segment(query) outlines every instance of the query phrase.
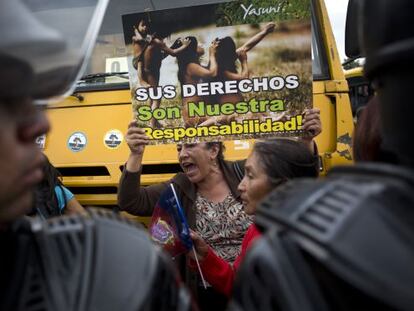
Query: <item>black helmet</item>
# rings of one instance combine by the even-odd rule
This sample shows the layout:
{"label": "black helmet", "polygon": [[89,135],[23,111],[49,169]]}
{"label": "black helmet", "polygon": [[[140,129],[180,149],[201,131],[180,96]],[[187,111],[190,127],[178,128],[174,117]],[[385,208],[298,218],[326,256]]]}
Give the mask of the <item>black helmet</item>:
{"label": "black helmet", "polygon": [[114,214],[100,211],[90,211],[88,217],[76,216],[53,218],[45,222],[38,219],[22,222],[11,236],[13,241],[7,245],[11,247],[1,252],[15,264],[10,267],[12,278],[7,287],[0,283],[0,288],[6,288],[0,295],[0,310],[66,310],[71,311],[94,310],[157,311],[178,310],[187,311],[192,310],[192,303],[189,294],[180,281],[179,275],[172,261],[159,248],[154,245],[146,232],[135,224]]}
{"label": "black helmet", "polygon": [[243,264],[239,270],[233,292],[233,297],[229,304],[228,311],[246,311],[250,310],[261,311],[291,310],[310,311],[323,311],[327,309],[315,282],[301,254],[299,247],[293,242],[289,236],[282,234],[274,228],[255,243],[243,260]]}
{"label": "black helmet", "polygon": [[276,190],[262,203],[257,212],[256,223],[265,233],[261,241],[252,247],[241,268],[239,277],[235,286],[233,306],[238,310],[410,310],[414,310],[414,220],[414,194],[414,172],[389,165],[364,164],[359,166],[333,169],[329,175],[329,180],[302,180],[290,182]]}
{"label": "black helmet", "polygon": [[412,73],[414,68],[414,0],[351,0],[352,2],[359,1],[360,5],[359,19],[362,24],[362,31],[360,35],[360,41],[363,53],[366,57],[366,62],[364,70],[368,78],[372,79],[380,102],[384,149],[395,154],[400,164],[408,165],[414,167],[414,145],[410,143],[414,134],[411,120],[414,113],[414,106],[411,91],[414,81]]}
{"label": "black helmet", "polygon": [[414,2],[409,0],[358,0],[362,3],[361,10],[362,15],[359,20],[362,24],[362,38],[360,39],[364,55],[367,57],[364,71],[370,77],[375,77],[383,72],[399,66],[402,68],[414,68],[414,29],[413,25],[414,13]]}

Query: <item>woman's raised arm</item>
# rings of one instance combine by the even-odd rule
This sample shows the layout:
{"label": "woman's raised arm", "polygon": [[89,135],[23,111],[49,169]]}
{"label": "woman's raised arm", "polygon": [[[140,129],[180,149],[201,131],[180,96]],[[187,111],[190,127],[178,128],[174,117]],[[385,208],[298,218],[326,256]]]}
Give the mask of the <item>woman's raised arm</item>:
{"label": "woman's raised arm", "polygon": [[129,125],[125,139],[130,149],[130,154],[121,177],[118,190],[118,204],[121,210],[126,211],[134,215],[145,216],[149,216],[151,215],[156,202],[158,199],[160,194],[166,186],[165,184],[159,184],[146,187],[141,187],[141,173],[143,153],[148,142],[148,138],[145,133],[145,131],[137,126],[135,121],[132,121]]}
{"label": "woman's raised arm", "polygon": [[210,66],[207,68],[195,63],[191,63],[187,65],[187,74],[191,76],[194,76],[202,78],[207,78],[216,77],[218,72],[218,67],[216,57],[216,52],[218,44],[218,40],[214,40],[211,44],[209,48],[209,60]]}
{"label": "woman's raised arm", "polygon": [[253,47],[254,47],[268,34],[272,32],[275,28],[275,23],[271,22],[266,25],[263,30],[256,34],[252,37],[245,43],[239,48],[235,52],[239,55],[241,51],[249,52]]}
{"label": "woman's raised arm", "polygon": [[163,41],[157,38],[153,40],[154,42],[154,44],[158,45],[166,54],[167,55],[176,56],[181,52],[187,48],[190,43],[191,42],[187,39],[182,40],[182,45],[179,47],[175,49],[171,49],[173,48],[167,46],[167,44]]}

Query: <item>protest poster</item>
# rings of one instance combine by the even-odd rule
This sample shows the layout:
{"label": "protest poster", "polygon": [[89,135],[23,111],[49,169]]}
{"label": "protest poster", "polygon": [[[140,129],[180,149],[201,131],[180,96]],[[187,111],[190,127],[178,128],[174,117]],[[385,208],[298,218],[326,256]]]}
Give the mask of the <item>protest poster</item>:
{"label": "protest poster", "polygon": [[139,126],[144,128],[152,144],[261,138],[281,136],[302,136],[303,111],[312,107],[312,74],[310,0],[242,0],[230,2],[164,10],[127,14],[122,17],[125,43],[129,52],[128,61],[133,111]]}

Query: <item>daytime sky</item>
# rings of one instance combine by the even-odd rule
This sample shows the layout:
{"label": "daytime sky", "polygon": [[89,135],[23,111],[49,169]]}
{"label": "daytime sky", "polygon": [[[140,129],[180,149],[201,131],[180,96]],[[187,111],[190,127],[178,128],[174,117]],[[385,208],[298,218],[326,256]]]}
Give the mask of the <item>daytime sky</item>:
{"label": "daytime sky", "polygon": [[346,59],[345,58],[344,45],[344,36],[345,28],[346,12],[347,8],[348,0],[325,0],[325,2],[331,22],[332,27],[336,41],[339,53],[342,60]]}

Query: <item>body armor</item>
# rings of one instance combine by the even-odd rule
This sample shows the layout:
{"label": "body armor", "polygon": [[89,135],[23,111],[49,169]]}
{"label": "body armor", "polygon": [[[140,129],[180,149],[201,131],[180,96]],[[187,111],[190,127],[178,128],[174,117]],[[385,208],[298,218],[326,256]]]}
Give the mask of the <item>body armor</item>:
{"label": "body armor", "polygon": [[181,310],[186,311],[192,309],[190,296],[181,284],[179,277],[172,262],[158,247],[154,246],[146,232],[131,222],[111,213],[92,211],[86,216],[76,216],[53,218],[43,222],[40,218],[18,220],[12,229],[0,236],[2,240],[0,309],[17,311],[24,310],[58,310],[77,311],[152,310]]}
{"label": "body armor", "polygon": [[365,164],[352,167],[334,168],[325,180],[300,180],[291,182],[274,191],[258,208],[256,223],[264,232],[264,238],[252,247],[243,264],[235,288],[231,310],[258,310],[414,310],[414,172],[408,169],[386,164]]}

